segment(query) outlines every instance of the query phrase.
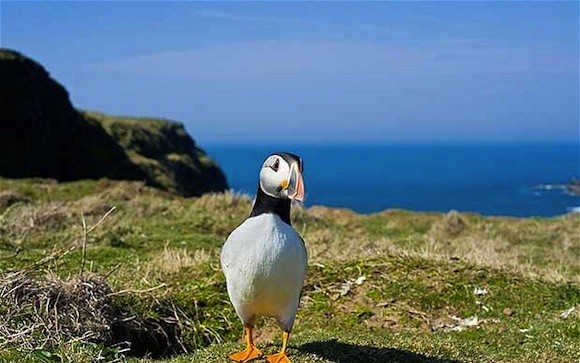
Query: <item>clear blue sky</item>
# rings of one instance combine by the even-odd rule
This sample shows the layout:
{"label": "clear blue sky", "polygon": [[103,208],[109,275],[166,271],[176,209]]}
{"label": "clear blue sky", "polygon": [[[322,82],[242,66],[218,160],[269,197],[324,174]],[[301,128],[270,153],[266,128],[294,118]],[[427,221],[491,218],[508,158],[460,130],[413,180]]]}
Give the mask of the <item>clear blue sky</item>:
{"label": "clear blue sky", "polygon": [[21,51],[42,63],[70,92],[73,103],[80,108],[127,115],[162,117],[181,121],[200,143],[261,142],[446,142],[497,141],[544,142],[577,141],[579,137],[579,2],[302,2],[298,3],[182,2],[0,2],[1,45]]}

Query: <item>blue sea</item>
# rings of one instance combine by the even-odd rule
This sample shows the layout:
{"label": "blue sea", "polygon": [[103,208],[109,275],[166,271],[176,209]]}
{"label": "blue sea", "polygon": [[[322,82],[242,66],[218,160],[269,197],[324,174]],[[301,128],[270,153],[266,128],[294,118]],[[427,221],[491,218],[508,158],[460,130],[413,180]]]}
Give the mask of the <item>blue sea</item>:
{"label": "blue sea", "polygon": [[204,148],[220,165],[226,173],[230,186],[237,191],[254,195],[257,187],[259,170],[265,157],[274,151],[289,151],[300,155],[304,160],[305,166],[306,206],[319,205],[350,208],[360,213],[371,213],[393,208],[406,210],[447,212],[451,210],[475,212],[486,215],[516,216],[520,217],[561,215],[579,208],[580,198],[565,193],[562,186],[580,175],[580,156],[578,144],[549,145],[545,144],[525,145],[519,144],[481,145],[278,145],[274,146],[226,145],[209,145]]}

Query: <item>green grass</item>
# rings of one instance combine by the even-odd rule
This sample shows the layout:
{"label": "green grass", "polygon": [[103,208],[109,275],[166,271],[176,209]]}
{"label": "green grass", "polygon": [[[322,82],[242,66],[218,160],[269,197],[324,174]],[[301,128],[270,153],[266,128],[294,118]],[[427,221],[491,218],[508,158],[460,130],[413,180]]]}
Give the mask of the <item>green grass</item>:
{"label": "green grass", "polygon": [[[580,236],[580,216],[520,219],[452,213],[446,214],[391,211],[365,216],[342,210],[316,207],[305,210],[297,207],[293,212],[294,227],[304,236],[310,255],[308,276],[289,351],[292,362],[538,362],[568,362],[580,360]],[[144,321],[171,321],[179,330],[178,336],[189,353],[161,360],[165,362],[226,362],[229,354],[242,347],[240,324],[228,300],[218,258],[221,245],[229,233],[247,216],[251,203],[247,197],[229,194],[207,195],[200,198],[182,198],[132,182],[84,181],[60,184],[45,180],[0,180],[0,277],[19,271],[57,250],[75,245],[73,252],[30,270],[30,277],[57,276],[65,280],[77,277],[82,263],[83,219],[90,228],[114,205],[117,209],[87,236],[86,273],[106,277],[115,294],[109,299],[113,307]],[[89,362],[101,355],[112,361],[119,356],[119,348],[83,342],[61,333],[59,343],[43,344],[39,335],[35,347],[0,343],[0,361],[54,361]],[[280,333],[272,319],[266,319],[257,327],[257,345],[270,355],[280,348]],[[152,362],[157,360],[129,357],[129,362]]]}

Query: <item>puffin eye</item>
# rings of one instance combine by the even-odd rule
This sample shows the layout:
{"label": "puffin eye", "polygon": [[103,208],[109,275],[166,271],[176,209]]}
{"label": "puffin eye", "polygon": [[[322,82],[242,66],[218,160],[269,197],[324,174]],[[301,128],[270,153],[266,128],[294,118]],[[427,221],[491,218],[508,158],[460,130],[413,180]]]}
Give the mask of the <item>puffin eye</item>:
{"label": "puffin eye", "polygon": [[275,159],[277,160],[270,166],[276,173],[278,171],[279,167],[279,159]]}

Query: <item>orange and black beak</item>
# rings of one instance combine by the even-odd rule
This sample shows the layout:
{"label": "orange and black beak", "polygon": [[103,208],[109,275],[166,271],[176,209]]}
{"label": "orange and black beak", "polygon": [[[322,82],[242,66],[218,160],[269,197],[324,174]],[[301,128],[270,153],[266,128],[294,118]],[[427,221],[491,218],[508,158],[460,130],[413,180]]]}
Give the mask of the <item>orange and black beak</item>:
{"label": "orange and black beak", "polygon": [[305,191],[303,179],[299,164],[297,163],[292,163],[290,170],[289,182],[287,187],[288,193],[289,198],[297,201],[304,202],[305,196]]}

